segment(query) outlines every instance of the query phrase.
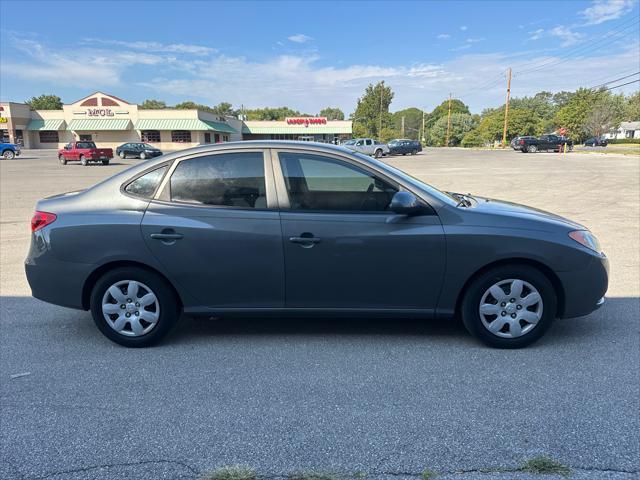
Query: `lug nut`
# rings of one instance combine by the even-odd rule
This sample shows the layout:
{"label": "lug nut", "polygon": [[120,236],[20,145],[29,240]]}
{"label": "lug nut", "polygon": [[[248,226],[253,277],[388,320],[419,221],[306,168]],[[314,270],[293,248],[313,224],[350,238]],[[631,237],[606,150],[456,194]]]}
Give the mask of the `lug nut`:
{"label": "lug nut", "polygon": [[131,303],[132,301],[132,299],[127,299],[127,303]]}
{"label": "lug nut", "polygon": [[502,311],[501,314],[502,316],[506,316],[506,311]]}
{"label": "lug nut", "polygon": [[139,316],[139,311],[136,311],[135,314],[137,316]]}
{"label": "lug nut", "polygon": [[125,315],[128,319],[131,315],[131,314],[127,312]]}
{"label": "lug nut", "polygon": [[516,302],[515,301],[515,298],[511,298],[510,301],[512,303]]}
{"label": "lug nut", "polygon": [[126,307],[126,305],[125,304],[121,304],[120,307],[121,309],[125,309]]}
{"label": "lug nut", "polygon": [[137,307],[141,306],[140,305],[139,302],[136,302],[135,305]]}
{"label": "lug nut", "polygon": [[504,303],[503,301],[501,304],[502,307],[505,307],[506,305],[505,301]]}
{"label": "lug nut", "polygon": [[517,315],[514,313],[510,315],[512,316],[511,317],[515,319]]}
{"label": "lug nut", "polygon": [[521,305],[517,305],[517,307],[516,307],[519,311],[520,309],[521,311],[522,307]]}

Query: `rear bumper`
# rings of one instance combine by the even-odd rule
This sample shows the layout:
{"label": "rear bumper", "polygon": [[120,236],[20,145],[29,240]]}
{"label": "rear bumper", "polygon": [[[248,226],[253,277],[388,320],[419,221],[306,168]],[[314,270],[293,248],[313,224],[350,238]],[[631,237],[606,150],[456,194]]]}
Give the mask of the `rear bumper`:
{"label": "rear bumper", "polygon": [[57,305],[78,309],[84,309],[82,298],[84,284],[93,266],[91,265],[68,262],[55,262],[49,265],[45,265],[33,262],[28,259],[25,263],[25,273],[32,292],[32,296],[40,300]]}
{"label": "rear bumper", "polygon": [[587,265],[584,269],[570,272],[556,272],[563,286],[564,294],[564,301],[558,316],[562,318],[572,318],[586,315],[599,308],[604,304],[605,298],[605,294],[608,288],[609,270],[609,262],[607,257],[603,255],[599,256],[593,255]]}

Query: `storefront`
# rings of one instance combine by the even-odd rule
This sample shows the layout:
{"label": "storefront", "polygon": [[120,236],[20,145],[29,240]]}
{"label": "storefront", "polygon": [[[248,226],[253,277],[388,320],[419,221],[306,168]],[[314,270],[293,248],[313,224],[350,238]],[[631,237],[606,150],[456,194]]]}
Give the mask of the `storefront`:
{"label": "storefront", "polygon": [[245,121],[242,128],[243,140],[267,139],[272,140],[289,140],[310,141],[336,144],[345,139],[351,138],[352,132],[352,121],[330,121],[323,117],[296,117],[294,118],[288,118],[283,121]]}
{"label": "storefront", "polygon": [[284,121],[242,121],[234,117],[216,115],[200,110],[165,109],[147,110],[112,95],[97,92],[70,104],[65,104],[61,110],[31,110],[27,104],[10,102],[0,104],[0,128],[5,141],[23,144],[25,148],[48,149],[57,149],[73,140],[92,140],[100,147],[116,147],[127,142],[147,142],[165,151],[177,150],[203,144],[242,140],[265,139],[297,140],[336,143],[343,139],[351,137],[351,121],[331,121],[321,117],[288,118]]}

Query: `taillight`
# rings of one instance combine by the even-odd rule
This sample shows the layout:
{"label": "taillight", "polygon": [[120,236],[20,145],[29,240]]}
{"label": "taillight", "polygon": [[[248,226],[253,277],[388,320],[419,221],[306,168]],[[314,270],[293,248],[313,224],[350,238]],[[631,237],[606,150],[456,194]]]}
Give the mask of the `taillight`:
{"label": "taillight", "polygon": [[31,231],[35,232],[52,223],[56,220],[57,216],[52,213],[36,211],[33,216],[31,220]]}
{"label": "taillight", "polygon": [[525,142],[522,138],[519,142],[520,145],[524,145],[525,143]]}

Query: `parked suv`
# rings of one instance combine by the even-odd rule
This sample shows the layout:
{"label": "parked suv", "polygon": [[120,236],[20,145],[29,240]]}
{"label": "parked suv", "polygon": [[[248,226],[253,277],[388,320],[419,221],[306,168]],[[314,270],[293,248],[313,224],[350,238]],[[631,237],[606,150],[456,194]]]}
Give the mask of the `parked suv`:
{"label": "parked suv", "polygon": [[415,140],[405,139],[394,139],[388,143],[390,154],[400,154],[404,155],[409,154],[414,155],[423,150],[420,142]]}
{"label": "parked suv", "polygon": [[584,141],[584,146],[594,146],[592,147],[600,146],[605,147],[608,145],[608,141],[606,138],[600,137],[593,137],[588,139]]}
{"label": "parked suv", "polygon": [[359,138],[355,139],[349,140],[343,144],[343,146],[352,150],[358,152],[368,155],[372,155],[376,158],[380,158],[381,156],[389,154],[389,146],[376,140],[369,138]]}

